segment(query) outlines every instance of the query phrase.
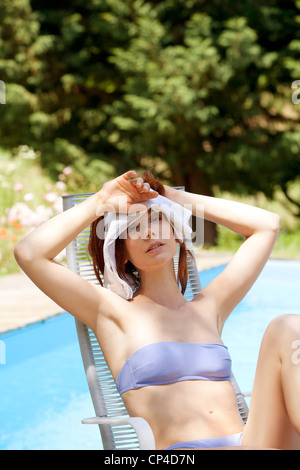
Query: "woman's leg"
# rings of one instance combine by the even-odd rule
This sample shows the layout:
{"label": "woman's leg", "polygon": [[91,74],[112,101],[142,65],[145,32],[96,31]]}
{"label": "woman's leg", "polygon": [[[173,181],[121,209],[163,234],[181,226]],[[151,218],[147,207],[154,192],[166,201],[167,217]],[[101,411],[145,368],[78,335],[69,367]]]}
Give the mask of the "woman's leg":
{"label": "woman's leg", "polygon": [[249,446],[285,449],[300,449],[300,325],[300,316],[287,314],[277,317],[269,324],[262,341],[257,367],[250,406],[248,419],[245,428],[242,441],[242,446]]}

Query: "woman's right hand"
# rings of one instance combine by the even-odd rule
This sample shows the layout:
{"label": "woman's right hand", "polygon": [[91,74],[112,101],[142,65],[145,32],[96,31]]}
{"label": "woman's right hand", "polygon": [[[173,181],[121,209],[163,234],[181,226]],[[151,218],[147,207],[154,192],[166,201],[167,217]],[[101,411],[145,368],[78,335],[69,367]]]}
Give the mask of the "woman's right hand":
{"label": "woman's right hand", "polygon": [[111,211],[118,213],[134,213],[142,211],[149,208],[141,202],[158,197],[158,192],[154,191],[150,191],[150,185],[144,182],[142,178],[138,177],[135,171],[129,171],[111,181],[105,183],[102,188],[98,193],[100,200],[100,204],[97,210],[97,215],[103,215],[103,208],[104,212]]}

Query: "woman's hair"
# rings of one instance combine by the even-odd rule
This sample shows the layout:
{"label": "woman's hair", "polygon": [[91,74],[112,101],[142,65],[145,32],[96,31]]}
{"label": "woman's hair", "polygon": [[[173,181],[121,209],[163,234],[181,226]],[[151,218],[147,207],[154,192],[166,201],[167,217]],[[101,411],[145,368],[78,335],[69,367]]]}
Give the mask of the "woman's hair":
{"label": "woman's hair", "polygon": [[[103,219],[103,215],[92,223],[88,247],[88,251],[92,259],[94,271],[101,286],[104,286],[100,275],[104,275],[104,268],[105,266],[103,254],[103,250],[104,240],[97,235],[97,224]],[[125,260],[124,239],[117,238],[115,244],[115,251],[116,267],[119,277],[129,283],[136,290],[140,284],[139,274],[133,264],[129,260],[125,265]],[[180,246],[179,259],[178,264],[177,283],[180,283],[182,295],[184,293],[186,288],[188,275],[187,262],[187,253],[189,253],[185,246],[184,242],[178,242]],[[143,172],[141,176],[145,182],[149,183],[150,187],[164,197],[165,191],[164,185],[148,170]]]}

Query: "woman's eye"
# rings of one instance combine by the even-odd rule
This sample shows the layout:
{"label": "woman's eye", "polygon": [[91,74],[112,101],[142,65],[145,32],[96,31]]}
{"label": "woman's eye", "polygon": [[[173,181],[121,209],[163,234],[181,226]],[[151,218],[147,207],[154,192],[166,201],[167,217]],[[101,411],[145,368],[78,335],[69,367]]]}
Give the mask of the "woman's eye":
{"label": "woman's eye", "polygon": [[134,232],[139,230],[140,224],[136,224],[138,225],[133,225],[127,229],[128,234],[129,233]]}

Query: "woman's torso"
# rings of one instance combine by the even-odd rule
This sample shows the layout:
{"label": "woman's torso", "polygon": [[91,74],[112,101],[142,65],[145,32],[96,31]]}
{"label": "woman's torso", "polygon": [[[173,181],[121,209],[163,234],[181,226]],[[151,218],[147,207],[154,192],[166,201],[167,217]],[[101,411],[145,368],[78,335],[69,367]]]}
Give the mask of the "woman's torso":
{"label": "woman's torso", "polygon": [[[155,435],[157,449],[163,449],[176,442],[234,434],[243,430],[243,424],[237,409],[235,393],[229,380],[212,381],[208,380],[184,380],[182,381],[160,385],[151,385],[125,391],[122,395],[126,408],[131,416],[140,416],[148,421]],[[127,359],[145,346],[161,342],[198,343],[211,343],[222,344],[217,319],[211,313],[210,305],[208,299],[202,298],[201,300],[184,303],[179,309],[172,309],[152,303],[134,302],[125,303],[121,313],[104,320],[100,324],[98,338],[115,380]]]}

